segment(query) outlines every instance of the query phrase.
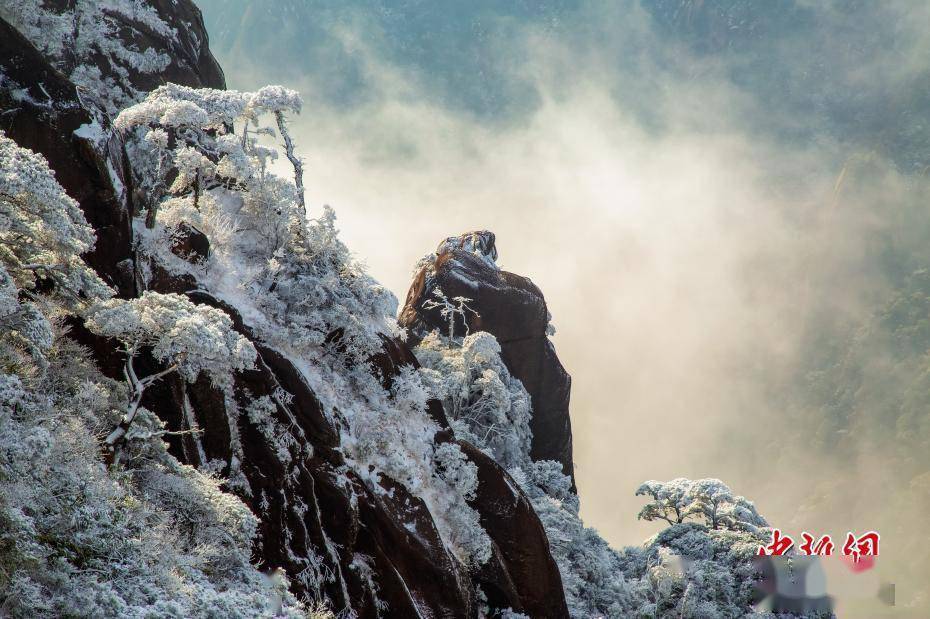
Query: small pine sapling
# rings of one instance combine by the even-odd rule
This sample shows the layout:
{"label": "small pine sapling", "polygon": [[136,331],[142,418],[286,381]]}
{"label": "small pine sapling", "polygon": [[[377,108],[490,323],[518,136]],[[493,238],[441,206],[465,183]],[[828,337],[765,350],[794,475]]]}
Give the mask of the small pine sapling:
{"label": "small pine sapling", "polygon": [[470,333],[467,319],[465,314],[466,310],[478,317],[478,313],[466,304],[473,300],[467,297],[459,296],[455,297],[449,300],[443,291],[438,286],[432,291],[437,300],[427,299],[423,304],[424,310],[439,309],[440,315],[448,321],[449,329],[448,337],[450,341],[455,341],[454,334],[455,316],[461,316],[466,336]]}

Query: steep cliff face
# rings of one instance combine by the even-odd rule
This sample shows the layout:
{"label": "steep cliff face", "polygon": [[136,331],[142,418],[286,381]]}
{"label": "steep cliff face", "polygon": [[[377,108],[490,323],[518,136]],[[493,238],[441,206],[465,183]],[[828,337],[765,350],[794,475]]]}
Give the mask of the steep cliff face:
{"label": "steep cliff face", "polygon": [[[187,0],[141,3],[142,12],[107,10],[100,36],[113,37],[129,52],[116,54],[73,32],[75,49],[41,48],[41,29],[61,26],[55,12],[67,14],[67,3],[46,7],[49,13],[33,14],[17,3],[5,3],[0,29],[0,129],[21,146],[45,155],[60,184],[80,205],[99,240],[86,260],[121,297],[134,298],[146,291],[185,294],[192,302],[219,308],[232,319],[235,330],[253,343],[258,355],[254,368],[236,373],[225,391],[202,377],[191,384],[171,375],[147,390],[141,404],[165,422],[170,452],[181,462],[218,472],[260,520],[253,558],[265,568],[284,568],[298,597],[329,600],[330,608],[368,615],[468,617],[510,609],[534,616],[568,616],[560,577],[543,528],[527,497],[495,461],[453,435],[439,401],[427,399],[417,414],[425,433],[419,448],[435,471],[422,488],[363,462],[357,451],[360,430],[350,416],[373,420],[395,414],[396,403],[419,364],[406,345],[386,326],[369,335],[365,349],[356,350],[345,325],[329,324],[318,357],[288,348],[286,338],[276,339],[274,321],[261,319],[258,306],[237,297],[220,283],[229,278],[210,256],[225,248],[216,237],[184,222],[180,225],[159,222],[155,230],[170,229],[170,252],[147,247],[139,216],[149,198],[134,183],[141,173],[125,143],[130,138],[112,128],[112,116],[160,83],[172,82],[192,87],[224,88],[223,74],[209,52],[200,12]],[[565,413],[555,447],[540,446],[540,454],[558,454],[570,471],[570,434],[566,435],[568,379],[545,340],[546,314],[541,294],[527,281],[514,279],[511,288],[519,293],[494,300],[504,327],[509,303],[534,316],[525,336],[514,322],[508,358],[537,390],[542,419]],[[460,454],[476,476],[476,486],[465,495],[482,528],[488,556],[466,559],[450,543],[448,515],[436,512],[446,499],[432,485],[444,469],[432,461],[457,462]],[[89,348],[100,371],[120,382],[125,358],[115,343],[90,333],[79,316],[70,317],[71,337]],[[136,362],[140,374],[157,372],[162,366],[146,353]],[[551,393],[547,372],[559,372]],[[340,380],[348,385],[344,391],[329,391]],[[108,85],[107,92],[89,92],[94,85]],[[538,435],[553,436],[548,425]]]}
{"label": "steep cliff face", "polygon": [[[479,231],[448,238],[440,244],[435,253],[423,259],[409,291],[398,321],[419,339],[434,329],[461,337],[470,332],[485,331],[495,336],[502,349],[501,355],[511,374],[522,382],[531,398],[532,460],[553,460],[561,463],[565,474],[571,477],[574,485],[571,424],[569,414],[571,379],[560,362],[548,335],[550,317],[543,294],[529,279],[500,269],[496,265],[497,252],[494,233]],[[441,301],[440,295],[449,300],[459,297],[467,300],[461,312],[450,313]]]}
{"label": "steep cliff face", "polygon": [[75,2],[68,0],[50,0],[40,3],[29,0],[6,0],[0,7],[0,16],[29,40],[50,62],[55,68],[78,88],[81,98],[113,114],[160,84],[170,82],[200,87],[225,88],[223,71],[209,50],[208,39],[201,12],[192,2],[167,0],[105,2]]}
{"label": "steep cliff face", "polygon": [[56,178],[72,198],[78,201],[90,222],[106,242],[100,242],[86,258],[87,262],[101,273],[107,282],[122,293],[132,293],[131,271],[126,272],[115,265],[125,266],[131,252],[128,205],[123,190],[124,175],[121,140],[114,136],[99,144],[74,134],[81,126],[92,124],[99,110],[82,106],[76,87],[15,29],[0,19],[0,107],[3,111],[0,128],[21,146],[42,154],[56,173]]}

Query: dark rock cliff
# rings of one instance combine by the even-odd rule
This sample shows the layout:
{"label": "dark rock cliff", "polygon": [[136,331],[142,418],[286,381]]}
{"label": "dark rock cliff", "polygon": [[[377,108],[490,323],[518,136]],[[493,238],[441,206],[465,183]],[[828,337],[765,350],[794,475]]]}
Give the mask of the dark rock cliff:
{"label": "dark rock cliff", "polygon": [[0,129],[21,146],[42,154],[48,161],[58,181],[81,206],[88,221],[97,230],[98,242],[94,250],[84,258],[112,286],[125,296],[133,291],[131,271],[123,271],[131,254],[130,220],[126,203],[116,181],[108,175],[107,164],[112,165],[114,178],[121,183],[125,177],[123,172],[122,143],[115,137],[100,145],[93,144],[73,134],[79,127],[94,120],[93,111],[82,106],[76,87],[17,31],[0,19]]}
{"label": "dark rock cliff", "polygon": [[[186,292],[193,301],[222,309],[234,320],[237,330],[251,339],[260,355],[255,369],[235,375],[234,393],[239,404],[267,394],[275,400],[274,418],[297,439],[288,454],[282,454],[245,415],[236,415],[208,380],[186,385],[178,379],[161,382],[148,391],[142,404],[159,415],[171,431],[190,429],[191,419],[204,431],[200,445],[194,446],[190,435],[170,437],[169,445],[176,458],[196,466],[213,459],[231,463],[230,423],[237,425],[242,445],[240,468],[248,486],[241,496],[261,520],[254,558],[265,567],[286,569],[297,594],[311,598],[321,588],[336,610],[350,609],[360,616],[476,617],[478,613],[476,585],[486,593],[491,610],[508,608],[537,617],[568,616],[560,578],[541,523],[524,495],[495,462],[466,444],[461,445],[479,470],[479,488],[472,504],[493,542],[491,559],[481,568],[467,568],[446,548],[424,503],[390,478],[382,478],[388,493],[375,493],[344,464],[338,429],[330,423],[313,391],[290,360],[257,339],[236,311],[190,281],[179,282],[164,274],[153,278],[151,285],[156,291]],[[107,114],[86,101],[67,77],[11,26],[0,19],[0,129],[20,145],[45,155],[64,189],[78,201],[99,239],[87,260],[123,298],[141,294],[132,237],[132,176],[122,142],[108,127]],[[488,329],[500,331],[509,363],[539,401],[540,419],[554,419],[567,410],[568,378],[545,339],[546,313],[542,296],[528,280],[507,275],[514,294],[502,297],[489,287],[488,306],[481,305]],[[224,88],[224,75],[208,50],[200,11],[188,0],[154,0],[151,6],[179,32],[175,41],[163,41],[153,32],[137,34],[139,47],[152,46],[169,52],[174,60],[162,75],[129,74],[132,86],[143,91],[166,81],[197,87]],[[118,379],[122,361],[113,343],[93,336],[73,319],[71,335],[89,348],[103,371]],[[372,359],[375,373],[388,385],[402,366],[417,364],[404,342],[385,339],[383,351]],[[539,448],[540,457],[556,457],[571,467],[567,414],[538,428],[537,436],[563,437]],[[195,261],[209,252],[208,240],[194,230],[182,230],[177,241],[178,253]],[[96,122],[103,128],[96,136],[74,134],[80,127]],[[372,579],[355,562],[358,555],[370,556]],[[447,428],[440,403],[431,402],[431,415]],[[436,442],[456,440],[450,429],[438,433]],[[294,397],[288,401],[275,397],[280,388]],[[376,599],[388,603],[387,613],[378,610]],[[405,524],[416,523],[414,535]],[[553,423],[563,424],[550,434]],[[548,373],[560,372],[553,381]]]}
{"label": "dark rock cliff", "polygon": [[531,397],[533,413],[530,423],[533,434],[531,456],[533,460],[554,460],[562,463],[563,471],[573,479],[572,439],[569,409],[571,378],[562,366],[548,337],[549,314],[543,293],[529,279],[500,269],[494,264],[497,254],[494,234],[486,230],[449,238],[441,243],[434,254],[425,260],[415,277],[400,315],[400,324],[420,337],[435,329],[445,332],[450,324],[438,307],[430,307],[429,300],[436,301],[435,291],[440,289],[447,298],[464,297],[469,299],[463,321],[457,317],[453,325],[457,337],[467,332],[485,331],[494,335],[501,346],[503,359],[512,375],[520,380]]}

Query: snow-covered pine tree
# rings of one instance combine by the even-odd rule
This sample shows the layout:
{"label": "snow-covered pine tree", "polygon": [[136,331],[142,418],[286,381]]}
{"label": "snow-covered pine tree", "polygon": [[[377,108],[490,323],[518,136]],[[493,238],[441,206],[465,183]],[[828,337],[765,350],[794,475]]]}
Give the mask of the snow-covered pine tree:
{"label": "snow-covered pine tree", "polygon": [[[175,372],[191,383],[203,372],[217,383],[227,387],[232,373],[253,366],[256,354],[254,345],[233,330],[230,318],[222,311],[202,305],[196,305],[184,297],[174,294],[162,294],[146,291],[141,297],[129,300],[111,299],[95,306],[88,311],[87,328],[99,335],[117,340],[123,345],[125,357],[124,373],[131,396],[125,412],[119,424],[104,438],[105,447],[113,452],[114,461],[118,459],[119,447],[134,421],[146,388],[163,377]],[[149,375],[138,376],[134,364],[136,358],[145,349],[149,350],[153,357],[164,365],[163,369]]]}

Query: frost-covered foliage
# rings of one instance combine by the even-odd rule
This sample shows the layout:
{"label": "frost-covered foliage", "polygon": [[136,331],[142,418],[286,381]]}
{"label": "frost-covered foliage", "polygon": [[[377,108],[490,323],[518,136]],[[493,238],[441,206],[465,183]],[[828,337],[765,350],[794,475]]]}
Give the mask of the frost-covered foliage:
{"label": "frost-covered foliage", "polygon": [[[433,438],[441,428],[427,413],[428,392],[419,373],[403,370],[386,388],[368,362],[383,349],[385,339],[402,335],[394,320],[397,304],[392,294],[369,277],[338,238],[333,210],[325,206],[317,218],[306,220],[302,201],[301,170],[288,137],[283,135],[295,170],[294,181],[272,174],[268,164],[277,154],[269,142],[278,134],[265,120],[272,119],[281,131],[285,112],[297,112],[301,103],[295,92],[269,86],[251,94],[165,85],[121,113],[114,123],[126,136],[133,169],[150,181],[149,226],[135,226],[141,262],[150,261],[171,273],[195,276],[200,286],[237,309],[252,332],[294,362],[339,430],[347,461],[374,492],[384,492],[379,480],[383,474],[399,482],[426,503],[449,550],[465,563],[483,563],[490,555],[490,540],[479,524],[477,513],[466,504],[476,488],[476,470],[455,445],[434,446]],[[172,254],[173,233],[183,223],[202,231],[210,241],[210,258],[195,265]],[[257,402],[244,411],[280,449],[289,443],[285,429],[268,422],[268,408]]]}
{"label": "frost-covered foliage", "polygon": [[0,344],[9,345],[7,355],[28,353],[39,372],[47,365],[45,357],[53,341],[52,321],[60,312],[80,310],[90,302],[110,296],[111,291],[79,256],[93,246],[95,238],[76,202],[67,196],[52,174],[44,158],[18,146],[0,132]]}
{"label": "frost-covered foliage", "polygon": [[635,616],[632,612],[642,595],[626,573],[631,570],[626,555],[639,556],[632,550],[623,555],[615,551],[592,529],[586,528],[578,515],[579,503],[577,495],[571,492],[570,478],[565,476],[559,463],[552,461],[540,461],[509,471],[529,498],[546,531],[552,555],[558,565],[570,614],[574,617],[618,617]]}
{"label": "frost-covered foliage", "polygon": [[439,492],[430,502],[442,507],[442,521],[439,525],[446,537],[451,541],[461,560],[468,564],[479,565],[486,563],[492,554],[490,539],[480,525],[478,514],[466,502],[474,499],[478,484],[476,464],[469,461],[458,445],[451,443],[444,443],[436,447],[433,455],[434,475]]}
{"label": "frost-covered foliage", "polygon": [[[103,377],[81,348],[65,336],[57,318],[62,311],[83,314],[92,301],[111,309],[127,302],[103,299],[111,294],[78,255],[96,241],[75,203],[66,196],[42,159],[0,136],[0,421],[0,615],[12,617],[80,616],[97,617],[303,617],[303,609],[288,592],[286,580],[267,577],[249,563],[257,520],[240,500],[220,490],[218,481],[178,462],[164,448],[162,422],[140,407],[122,468],[103,465],[98,438],[115,426],[131,396],[122,384]],[[186,309],[165,322],[159,314],[136,322],[117,320],[119,311],[109,316],[112,335],[160,333],[145,340],[181,363],[188,363],[191,350],[200,358],[187,369],[212,369],[224,354],[190,337],[190,333],[210,333],[218,327],[211,318]],[[178,341],[160,343],[170,331]],[[242,355],[242,346],[229,348]]]}
{"label": "frost-covered foliage", "polygon": [[94,245],[94,234],[75,201],[68,196],[56,181],[42,156],[19,147],[0,131],[0,264],[16,286],[22,289],[34,289],[39,279],[52,279],[57,299],[72,307],[92,298],[109,296],[110,291],[94,272],[79,257]]}
{"label": "frost-covered foliage", "polygon": [[710,479],[690,480],[682,478],[677,478],[668,482],[648,481],[642,484],[636,491],[637,496],[646,495],[653,499],[640,510],[638,518],[649,521],[660,519],[672,524],[680,524],[689,518],[700,520],[714,529],[722,528],[755,532],[769,524],[757,512],[753,503],[741,496],[734,495],[728,486],[718,479]]}
{"label": "frost-covered foliage", "polygon": [[[100,303],[88,311],[86,325],[94,333],[117,340],[123,345],[126,358],[124,372],[131,396],[125,414],[117,427],[108,434],[104,442],[108,448],[113,449],[122,441],[133,424],[146,388],[166,375],[176,372],[189,382],[193,382],[202,373],[208,375],[216,385],[229,388],[232,373],[253,366],[256,354],[254,345],[232,329],[232,320],[223,312],[211,307],[194,304],[184,297],[174,294],[163,294],[147,291],[138,298],[128,300],[112,299]],[[165,365],[164,369],[150,375],[138,377],[133,362],[142,349],[148,350],[155,359]]]}
{"label": "frost-covered foliage", "polygon": [[124,345],[128,357],[133,357],[144,347],[148,347],[154,357],[191,382],[203,371],[216,380],[226,379],[231,372],[252,366],[256,353],[251,343],[233,330],[231,320],[224,312],[208,306],[196,305],[184,297],[174,294],[163,294],[147,291],[138,298],[129,300],[113,299],[100,303],[88,312],[87,327],[100,335],[116,339]]}
{"label": "frost-covered foliage", "polygon": [[113,113],[140,97],[141,93],[130,84],[130,72],[153,74],[163,71],[172,61],[167,53],[148,47],[140,49],[135,41],[146,40],[147,33],[152,32],[172,43],[176,38],[177,32],[160,17],[156,9],[144,0],[76,0],[67,3],[31,0],[6,0],[0,4],[0,17],[9,22],[28,39],[80,88],[83,96],[99,100],[108,111]]}
{"label": "frost-covered foliage", "polygon": [[0,264],[0,341],[12,346],[11,352],[15,350],[30,355],[33,361],[41,368],[47,364],[45,356],[52,343],[53,336],[50,323],[42,312],[39,305],[34,302],[21,299],[20,291],[4,267]]}
{"label": "frost-covered foliage", "polygon": [[570,611],[573,617],[741,617],[752,611],[752,605],[758,601],[756,585],[760,577],[755,561],[755,551],[766,536],[746,530],[713,529],[700,523],[674,524],[638,547],[615,550],[593,529],[585,527],[578,514],[578,497],[570,492],[570,482],[557,462],[536,462],[528,471],[515,471],[514,475],[530,498],[548,534],[553,555],[560,569]]}
{"label": "frost-covered foliage", "polygon": [[[253,93],[189,88],[168,84],[153,91],[144,101],[123,111],[115,121],[117,128],[133,134],[129,151],[149,205],[148,227],[155,230],[140,241],[168,248],[171,232],[181,221],[189,223],[209,236],[216,259],[209,265],[205,283],[212,289],[235,287],[259,313],[273,321],[282,340],[294,343],[299,348],[318,348],[332,343],[363,360],[381,348],[380,334],[398,335],[390,317],[396,312],[396,299],[358,266],[338,238],[334,212],[326,206],[320,217],[307,222],[297,184],[269,172],[268,165],[278,154],[258,138],[271,139],[276,131],[261,120],[300,110],[300,97],[292,91],[271,85]],[[188,267],[166,255],[162,261],[184,270]],[[155,247],[148,248],[150,255],[166,254]],[[211,277],[232,280],[210,282]]]}
{"label": "frost-covered foliage", "polygon": [[414,350],[422,366],[420,370],[435,397],[441,400],[459,438],[470,441],[493,457],[506,468],[527,494],[548,533],[551,551],[559,567],[570,611],[574,617],[621,616],[635,606],[636,594],[625,579],[623,561],[594,530],[585,528],[578,515],[578,497],[571,490],[571,481],[556,461],[531,461],[530,398],[520,381],[512,377],[500,357],[501,349],[495,337],[485,332],[472,333],[459,342],[435,332],[426,336]]}
{"label": "frost-covered foliage", "polygon": [[[300,113],[301,101],[297,92],[277,86],[268,86],[255,92],[244,92],[209,89],[195,89],[168,83],[154,90],[140,103],[122,111],[113,124],[121,131],[135,131],[134,175],[149,209],[147,227],[154,227],[157,206],[169,192],[173,195],[192,194],[194,205],[198,206],[203,188],[223,184],[236,187],[239,193],[251,203],[243,206],[255,208],[257,201],[274,212],[265,217],[272,230],[255,231],[272,235],[271,242],[278,248],[287,227],[293,225],[292,218],[303,215],[302,206],[298,212],[296,187],[267,172],[269,162],[276,158],[276,152],[259,144],[257,136],[274,134],[271,128],[258,125],[262,114],[271,114],[283,119],[283,112]],[[237,124],[241,135],[234,135]]]}
{"label": "frost-covered foliage", "polygon": [[101,376],[67,340],[59,340],[49,353],[51,363],[43,380],[23,379],[15,373],[0,374],[0,608],[10,617],[63,616],[125,617],[274,616],[282,602],[292,610],[297,606],[281,584],[274,584],[248,563],[256,519],[240,501],[219,489],[216,481],[174,461],[158,437],[136,440],[130,468],[111,472],[102,464],[95,436],[114,418],[124,396],[119,386]]}
{"label": "frost-covered foliage", "polygon": [[756,530],[767,525],[748,500],[735,496],[720,480],[676,480],[667,483],[647,482],[639,491],[659,497],[642,512],[652,517],[665,517],[675,523],[689,517],[706,520],[708,526],[696,523],[675,524],[639,547],[615,550],[593,529],[585,527],[579,516],[579,500],[559,462],[530,460],[530,399],[522,384],[511,376],[500,357],[500,346],[492,335],[479,331],[460,340],[447,338],[435,332],[426,336],[414,351],[423,367],[420,371],[435,397],[441,399],[458,436],[475,444],[505,466],[529,498],[546,531],[552,554],[559,568],[570,613],[574,617],[739,617],[751,611],[757,576],[753,557],[761,538]]}
{"label": "frost-covered foliage", "polygon": [[646,597],[638,611],[642,616],[719,617],[741,617],[752,612],[752,606],[761,599],[757,586],[762,574],[754,556],[761,536],[745,532],[710,529],[696,522],[672,525],[646,542],[641,556],[632,565],[631,575],[639,577],[640,594]]}
{"label": "frost-covered foliage", "polygon": [[500,357],[501,350],[496,338],[484,331],[466,336],[460,348],[449,339],[433,333],[424,338],[415,351],[423,367],[422,373],[429,384],[433,394],[441,400],[457,436],[487,449],[490,454],[507,469],[527,464],[531,441],[529,396],[520,381],[512,377]]}

